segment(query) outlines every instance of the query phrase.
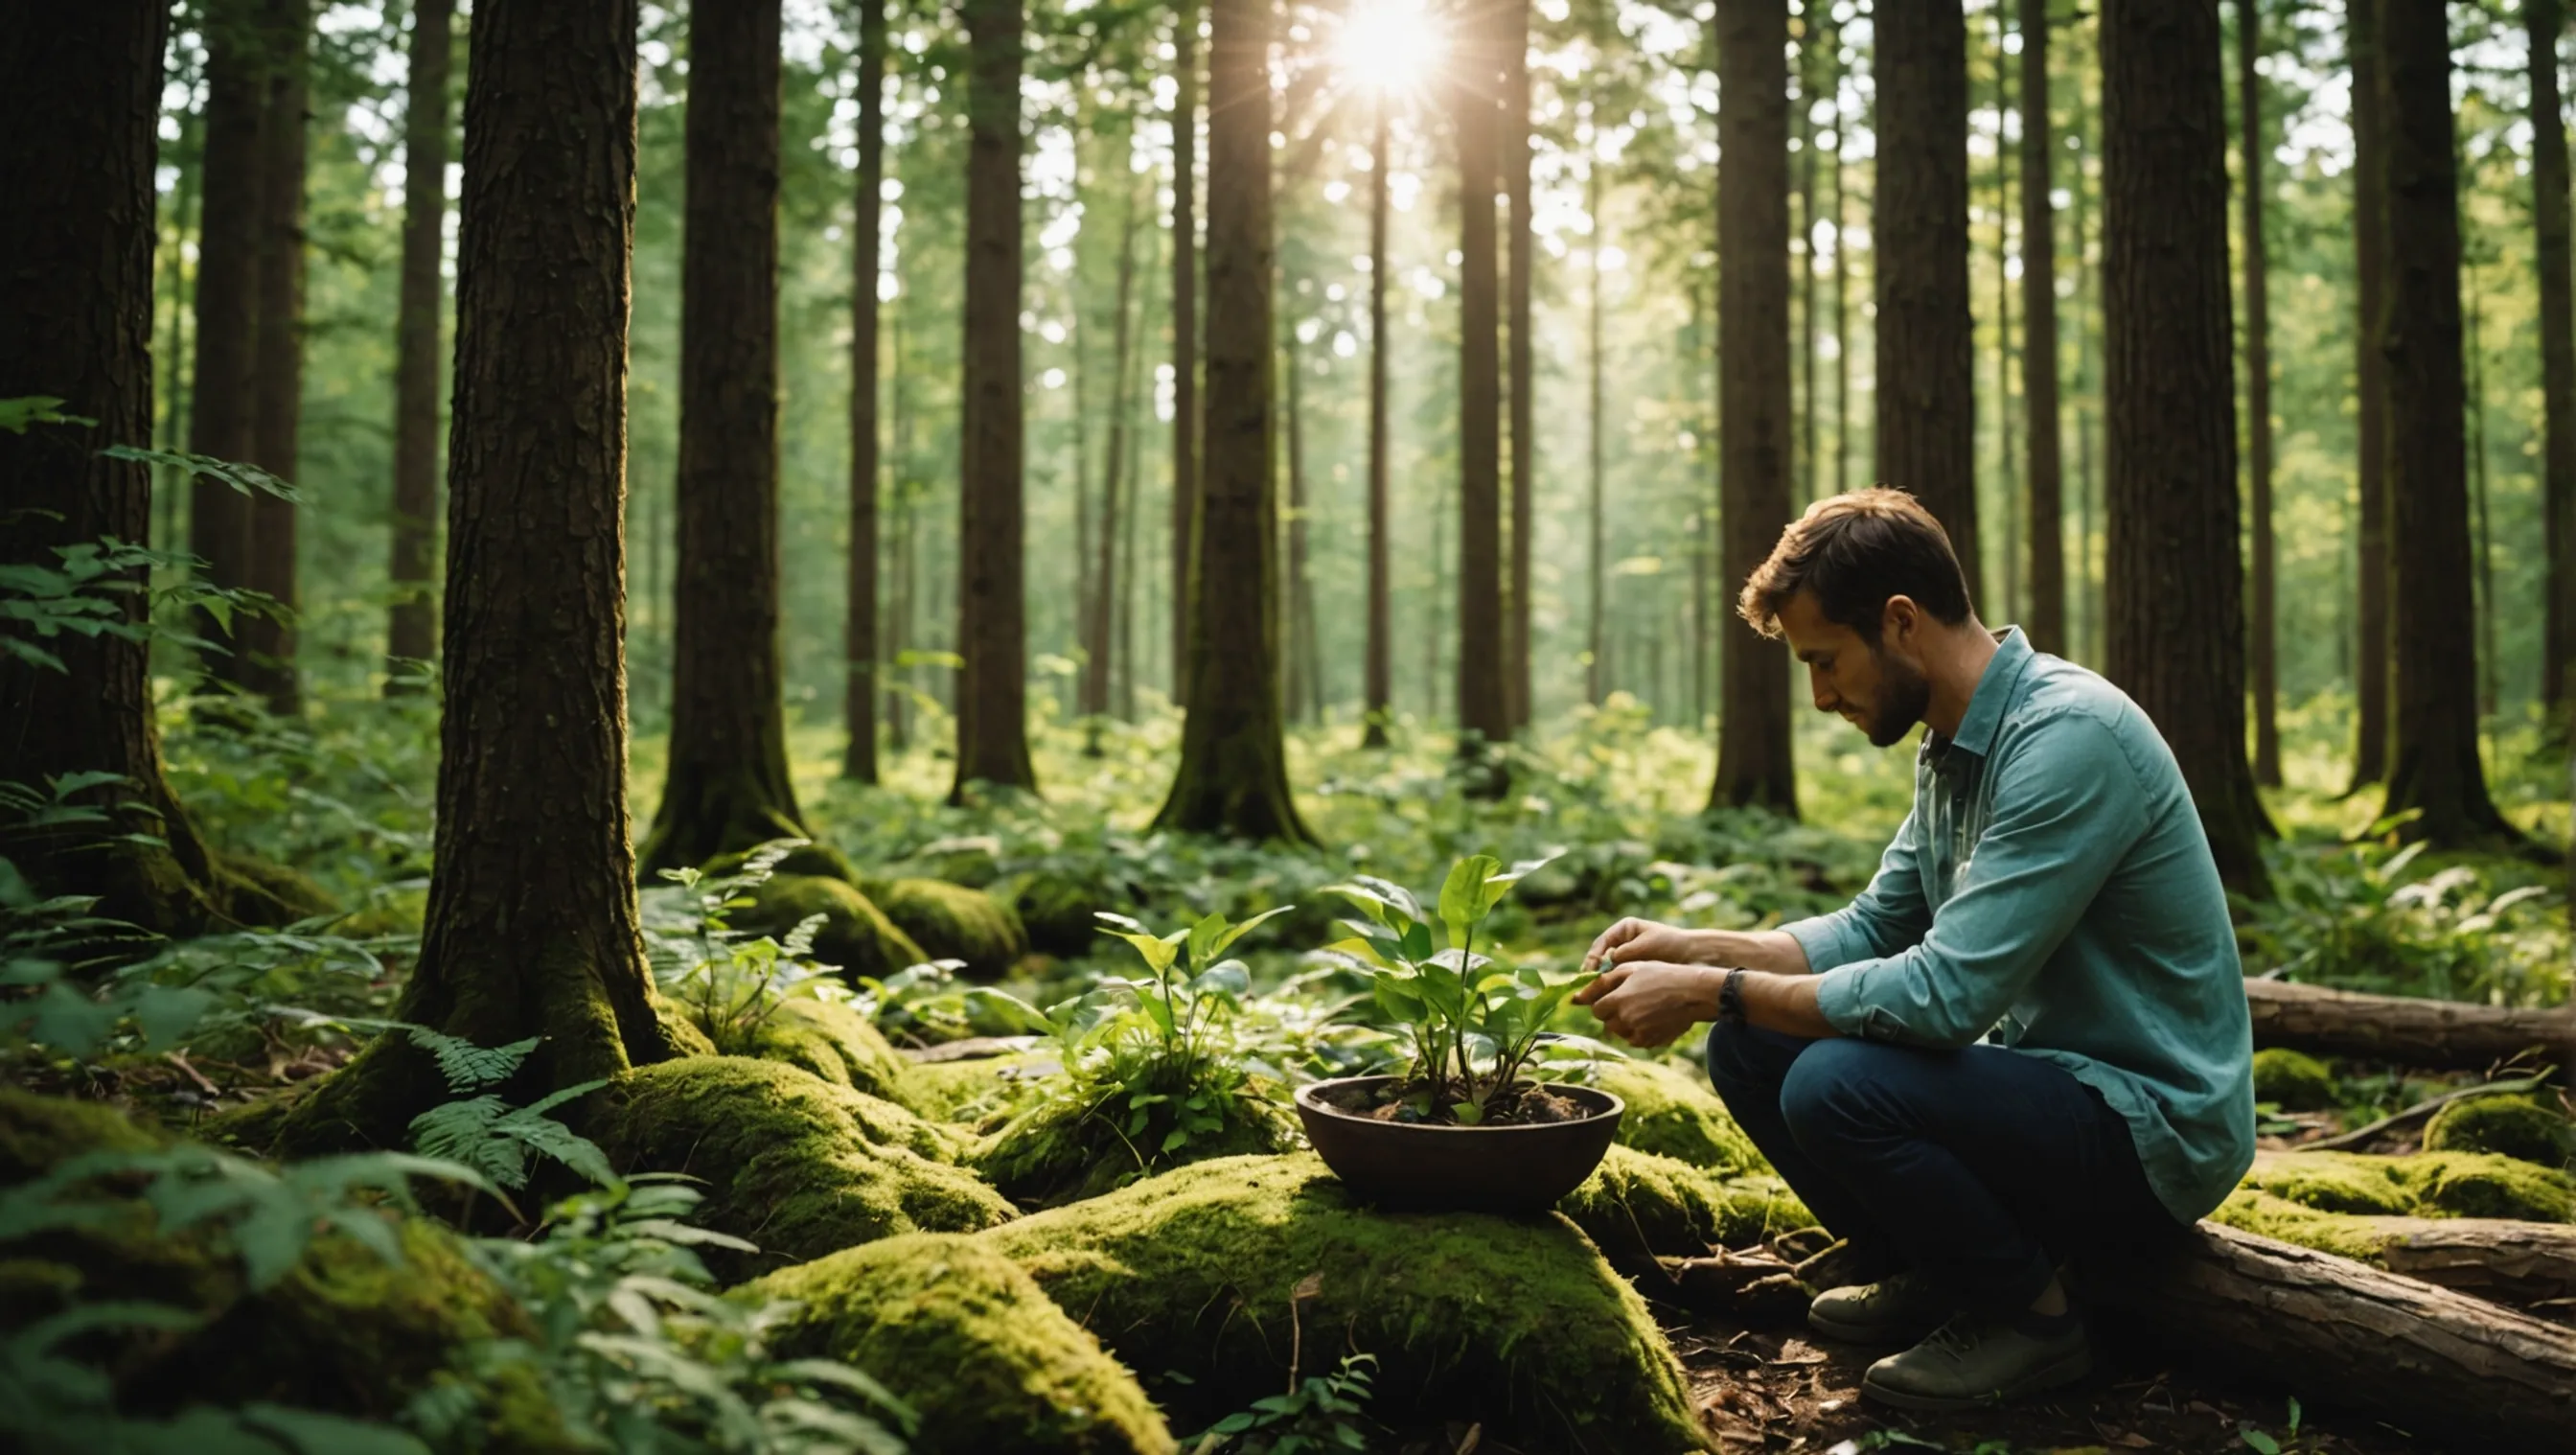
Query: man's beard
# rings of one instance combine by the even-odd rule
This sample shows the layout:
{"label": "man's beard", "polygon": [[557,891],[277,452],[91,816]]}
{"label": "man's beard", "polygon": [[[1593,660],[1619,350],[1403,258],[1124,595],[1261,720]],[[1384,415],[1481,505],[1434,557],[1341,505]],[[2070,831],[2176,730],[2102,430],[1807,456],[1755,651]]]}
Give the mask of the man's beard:
{"label": "man's beard", "polygon": [[1872,648],[1874,658],[1879,668],[1880,693],[1864,729],[1873,747],[1888,748],[1900,742],[1924,716],[1931,696],[1928,678],[1903,658]]}

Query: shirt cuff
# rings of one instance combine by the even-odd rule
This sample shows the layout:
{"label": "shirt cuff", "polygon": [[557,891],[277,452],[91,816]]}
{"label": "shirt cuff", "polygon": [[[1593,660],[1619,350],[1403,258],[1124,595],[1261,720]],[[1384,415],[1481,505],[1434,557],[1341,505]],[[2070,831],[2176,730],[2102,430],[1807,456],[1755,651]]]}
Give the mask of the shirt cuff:
{"label": "shirt cuff", "polygon": [[1851,964],[1820,974],[1817,985],[1817,1007],[1820,1014],[1835,1030],[1847,1036],[1869,1037],[1875,1029],[1885,1029],[1875,1024],[1881,1014],[1867,1003],[1864,976],[1870,966],[1866,964]]}
{"label": "shirt cuff", "polygon": [[1811,972],[1819,973],[1860,960],[1874,957],[1876,950],[1851,928],[1846,914],[1838,913],[1799,920],[1779,927],[1802,947]]}

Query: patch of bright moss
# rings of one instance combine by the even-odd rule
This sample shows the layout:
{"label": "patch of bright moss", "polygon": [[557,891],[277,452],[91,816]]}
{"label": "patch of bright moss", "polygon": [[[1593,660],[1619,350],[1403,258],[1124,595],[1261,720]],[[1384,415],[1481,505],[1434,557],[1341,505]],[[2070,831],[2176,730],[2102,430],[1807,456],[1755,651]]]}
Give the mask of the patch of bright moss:
{"label": "patch of bright moss", "polygon": [[988,981],[1003,978],[1029,950],[1028,937],[1017,915],[1004,903],[980,890],[925,877],[872,882],[869,891],[878,906],[931,960],[962,960],[967,977]]}
{"label": "patch of bright moss", "polygon": [[1772,1169],[1733,1120],[1723,1102],[1694,1072],[1658,1061],[1633,1059],[1601,1063],[1591,1080],[1593,1085],[1620,1097],[1626,1105],[1616,1139],[1622,1145],[1724,1174],[1767,1173]]}
{"label": "patch of bright moss", "polygon": [[868,1371],[922,1416],[914,1447],[926,1451],[1043,1451],[1082,1455],[1162,1455],[1177,1449],[1173,1436],[1135,1378],[1048,1298],[1018,1265],[971,1236],[920,1234],[888,1239],[773,1273],[744,1289],[746,1296],[793,1300],[799,1307],[777,1328],[775,1349],[788,1356],[837,1358]]}
{"label": "patch of bright moss", "polygon": [[2576,1188],[2566,1173],[2491,1154],[2435,1151],[2394,1157],[2341,1153],[2283,1153],[2261,1155],[2241,1185],[2315,1210],[2352,1214],[2481,1217],[2553,1222],[2576,1221]]}
{"label": "patch of bright moss", "polygon": [[881,978],[931,957],[858,889],[842,879],[819,875],[779,874],[752,893],[753,905],[733,913],[733,927],[753,933],[784,936],[806,917],[819,914],[825,919],[813,941],[814,956],[822,963],[839,967],[849,977]]}
{"label": "patch of bright moss", "polygon": [[926,1110],[915,1098],[912,1064],[892,1047],[867,1017],[846,1003],[803,999],[785,1000],[753,1029],[745,1045],[719,1049],[732,1054],[784,1062],[826,1080],[917,1111]]}
{"label": "patch of bright moss", "polygon": [[2238,1188],[2210,1217],[2211,1221],[2292,1244],[2367,1262],[2377,1261],[2386,1238],[2363,1216],[2318,1210],[2254,1188]]}
{"label": "patch of bright moss", "polygon": [[906,1072],[914,1108],[939,1120],[968,1123],[988,1131],[997,1129],[1025,1094],[1036,1077],[1060,1070],[1052,1052],[1027,1052],[1009,1055],[911,1064]]}
{"label": "patch of bright moss", "polygon": [[1311,1154],[1207,1161],[994,1229],[981,1239],[1019,1262],[1058,1305],[1077,1314],[1128,1367],[1154,1379],[1171,1370],[1189,1378],[1161,1392],[1194,1418],[1216,1418],[1287,1387],[1292,1347],[1310,1374],[1355,1350],[1379,1360],[1373,1415],[1392,1421],[1457,1418],[1483,1422],[1489,1439],[1540,1447],[1668,1453],[1704,1449],[1678,1362],[1640,1299],[1573,1224],[1563,1219],[1385,1213],[1361,1208]]}
{"label": "patch of bright moss", "polygon": [[733,1057],[698,1057],[636,1068],[614,1082],[584,1126],[620,1169],[689,1173],[708,1183],[696,1221],[760,1245],[758,1256],[708,1249],[710,1269],[728,1278],[800,1262],[883,1237],[918,1231],[974,1231],[1007,1220],[1013,1209],[972,1173],[941,1160],[957,1150],[949,1134],[902,1108],[779,1062]]}
{"label": "patch of bright moss", "polygon": [[977,1145],[969,1161],[994,1185],[1023,1206],[1049,1206],[1103,1195],[1153,1171],[1219,1158],[1285,1152],[1298,1145],[1298,1132],[1288,1113],[1249,1085],[1237,1093],[1207,1092],[1218,1099],[1222,1126],[1195,1134],[1177,1149],[1161,1150],[1173,1120],[1161,1108],[1150,1111],[1142,1132],[1129,1134],[1127,1095],[1120,1087],[1103,1088],[1098,1094],[1108,1099],[1097,1112],[1072,1099],[1052,1098],[1011,1118]]}
{"label": "patch of bright moss", "polygon": [[1813,1225],[1812,1216],[1774,1177],[1719,1178],[1685,1162],[1614,1144],[1597,1170],[1557,1206],[1605,1251],[1617,1257],[1705,1255],[1712,1246],[1748,1246],[1778,1232]]}
{"label": "patch of bright moss", "polygon": [[2256,1098],[2290,1110],[2322,1110],[2338,1105],[2338,1093],[2334,1074],[2324,1062],[2301,1051],[2276,1047],[2256,1051],[2251,1065]]}
{"label": "patch of bright moss", "polygon": [[2492,1153],[2548,1167],[2566,1167],[2576,1156],[2576,1128],[2567,1118],[2529,1098],[2517,1096],[2487,1096],[2454,1101],[2436,1112],[2426,1127],[2423,1144],[2427,1151],[2455,1151]]}

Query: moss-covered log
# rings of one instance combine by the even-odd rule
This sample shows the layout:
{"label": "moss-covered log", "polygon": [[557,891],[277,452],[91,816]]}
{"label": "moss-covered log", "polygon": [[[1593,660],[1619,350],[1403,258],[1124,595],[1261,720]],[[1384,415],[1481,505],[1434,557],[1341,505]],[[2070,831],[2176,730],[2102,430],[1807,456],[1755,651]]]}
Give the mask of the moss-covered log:
{"label": "moss-covered log", "polygon": [[2260,1153],[2242,1185],[2320,1211],[2371,1215],[2503,1218],[2562,1223],[2576,1221],[2576,1189],[2567,1173],[2498,1155],[2460,1152],[2431,1152],[2395,1157],[2341,1153]]}
{"label": "moss-covered log", "polygon": [[2222,1225],[2352,1259],[2515,1307],[2576,1295],[2576,1225],[2497,1219],[2367,1215],[2322,1211],[2253,1189],[2239,1189],[2210,1219]]}
{"label": "moss-covered log", "polygon": [[2250,979],[2245,982],[2256,1045],[2292,1048],[2316,1054],[2363,1057],[2429,1069],[2480,1070],[2536,1048],[2561,1068],[2576,1063],[2576,1007],[2518,1009],[2430,999],[2364,994],[2275,980]]}
{"label": "moss-covered log", "polygon": [[778,1062],[735,1057],[697,1057],[638,1068],[617,1080],[582,1121],[619,1169],[683,1172],[705,1180],[706,1198],[695,1215],[702,1225],[758,1243],[759,1255],[718,1254],[708,1261],[720,1276],[732,1278],[802,1262],[887,1236],[918,1231],[969,1232],[997,1225],[1014,1215],[1010,1205],[972,1173],[951,1163],[959,1148],[952,1135],[901,1107]]}
{"label": "moss-covered log", "polygon": [[744,1289],[745,1296],[791,1300],[799,1307],[777,1331],[775,1348],[784,1355],[835,1357],[867,1371],[912,1406],[921,1417],[914,1448],[942,1452],[1060,1452],[1064,1455],[1164,1455],[1177,1449],[1172,1434],[1133,1376],[1048,1298],[1018,1265],[973,1237],[923,1234],[893,1238],[772,1273]]}
{"label": "moss-covered log", "polygon": [[888,920],[915,944],[925,959],[962,961],[967,977],[986,981],[1002,979],[1030,950],[1030,942],[1017,914],[1004,902],[982,891],[926,877],[866,882],[865,891]]}
{"label": "moss-covered log", "polygon": [[1575,1227],[1563,1220],[1389,1214],[1360,1209],[1313,1156],[1218,1159],[999,1227],[982,1239],[1020,1263],[1059,1306],[1077,1314],[1127,1366],[1152,1381],[1173,1370],[1194,1382],[1156,1387],[1167,1402],[1197,1417],[1215,1417],[1287,1387],[1290,1374],[1326,1372],[1347,1352],[1368,1352],[1378,1359],[1376,1414],[1385,1419],[1454,1418],[1482,1421],[1490,1438],[1537,1450],[1669,1452],[1703,1449],[1678,1362],[1637,1296]]}

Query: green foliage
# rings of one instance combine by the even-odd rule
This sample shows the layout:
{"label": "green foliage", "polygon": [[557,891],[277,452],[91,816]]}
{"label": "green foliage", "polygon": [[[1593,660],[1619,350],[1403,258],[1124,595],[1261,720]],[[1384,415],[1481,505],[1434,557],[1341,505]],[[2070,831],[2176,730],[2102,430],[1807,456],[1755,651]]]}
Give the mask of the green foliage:
{"label": "green foliage", "polygon": [[1307,1455],[1338,1450],[1367,1452],[1373,1423],[1364,1418],[1377,1359],[1371,1354],[1357,1352],[1344,1355],[1333,1374],[1307,1376],[1286,1394],[1266,1396],[1212,1425],[1190,1445],[1194,1453],[1232,1450],[1244,1455]]}
{"label": "green foliage", "polygon": [[2369,991],[2510,1004],[2556,1004],[2570,993],[2570,958],[2576,954],[2564,916],[2547,913],[2561,898],[2531,869],[2496,860],[2454,862],[2429,872],[2426,846],[2366,843],[2315,853],[2284,853],[2271,859],[2274,899],[2242,904],[2247,920],[2241,934],[2249,970],[2309,983]]}
{"label": "green foliage", "polygon": [[[208,584],[199,558],[107,538],[51,548],[56,562],[0,562],[0,656],[52,672],[69,671],[61,657],[41,643],[66,638],[114,638],[142,644],[162,641],[200,651],[223,650],[171,622],[186,619],[186,610],[203,610],[229,630],[236,615],[284,619],[289,612],[263,593]],[[174,584],[155,590],[148,580],[154,570],[174,575]],[[0,513],[0,526],[14,522],[19,512]]]}
{"label": "green foliage", "polygon": [[790,998],[827,1000],[847,997],[848,991],[813,960],[813,941],[826,916],[807,915],[783,938],[746,936],[729,928],[728,915],[754,905],[753,892],[771,880],[780,862],[809,841],[791,838],[766,842],[749,853],[735,872],[709,879],[695,868],[661,871],[674,888],[649,894],[643,922],[649,961],[662,991],[680,1004],[722,1053],[739,1055],[755,1044],[772,1015]]}

